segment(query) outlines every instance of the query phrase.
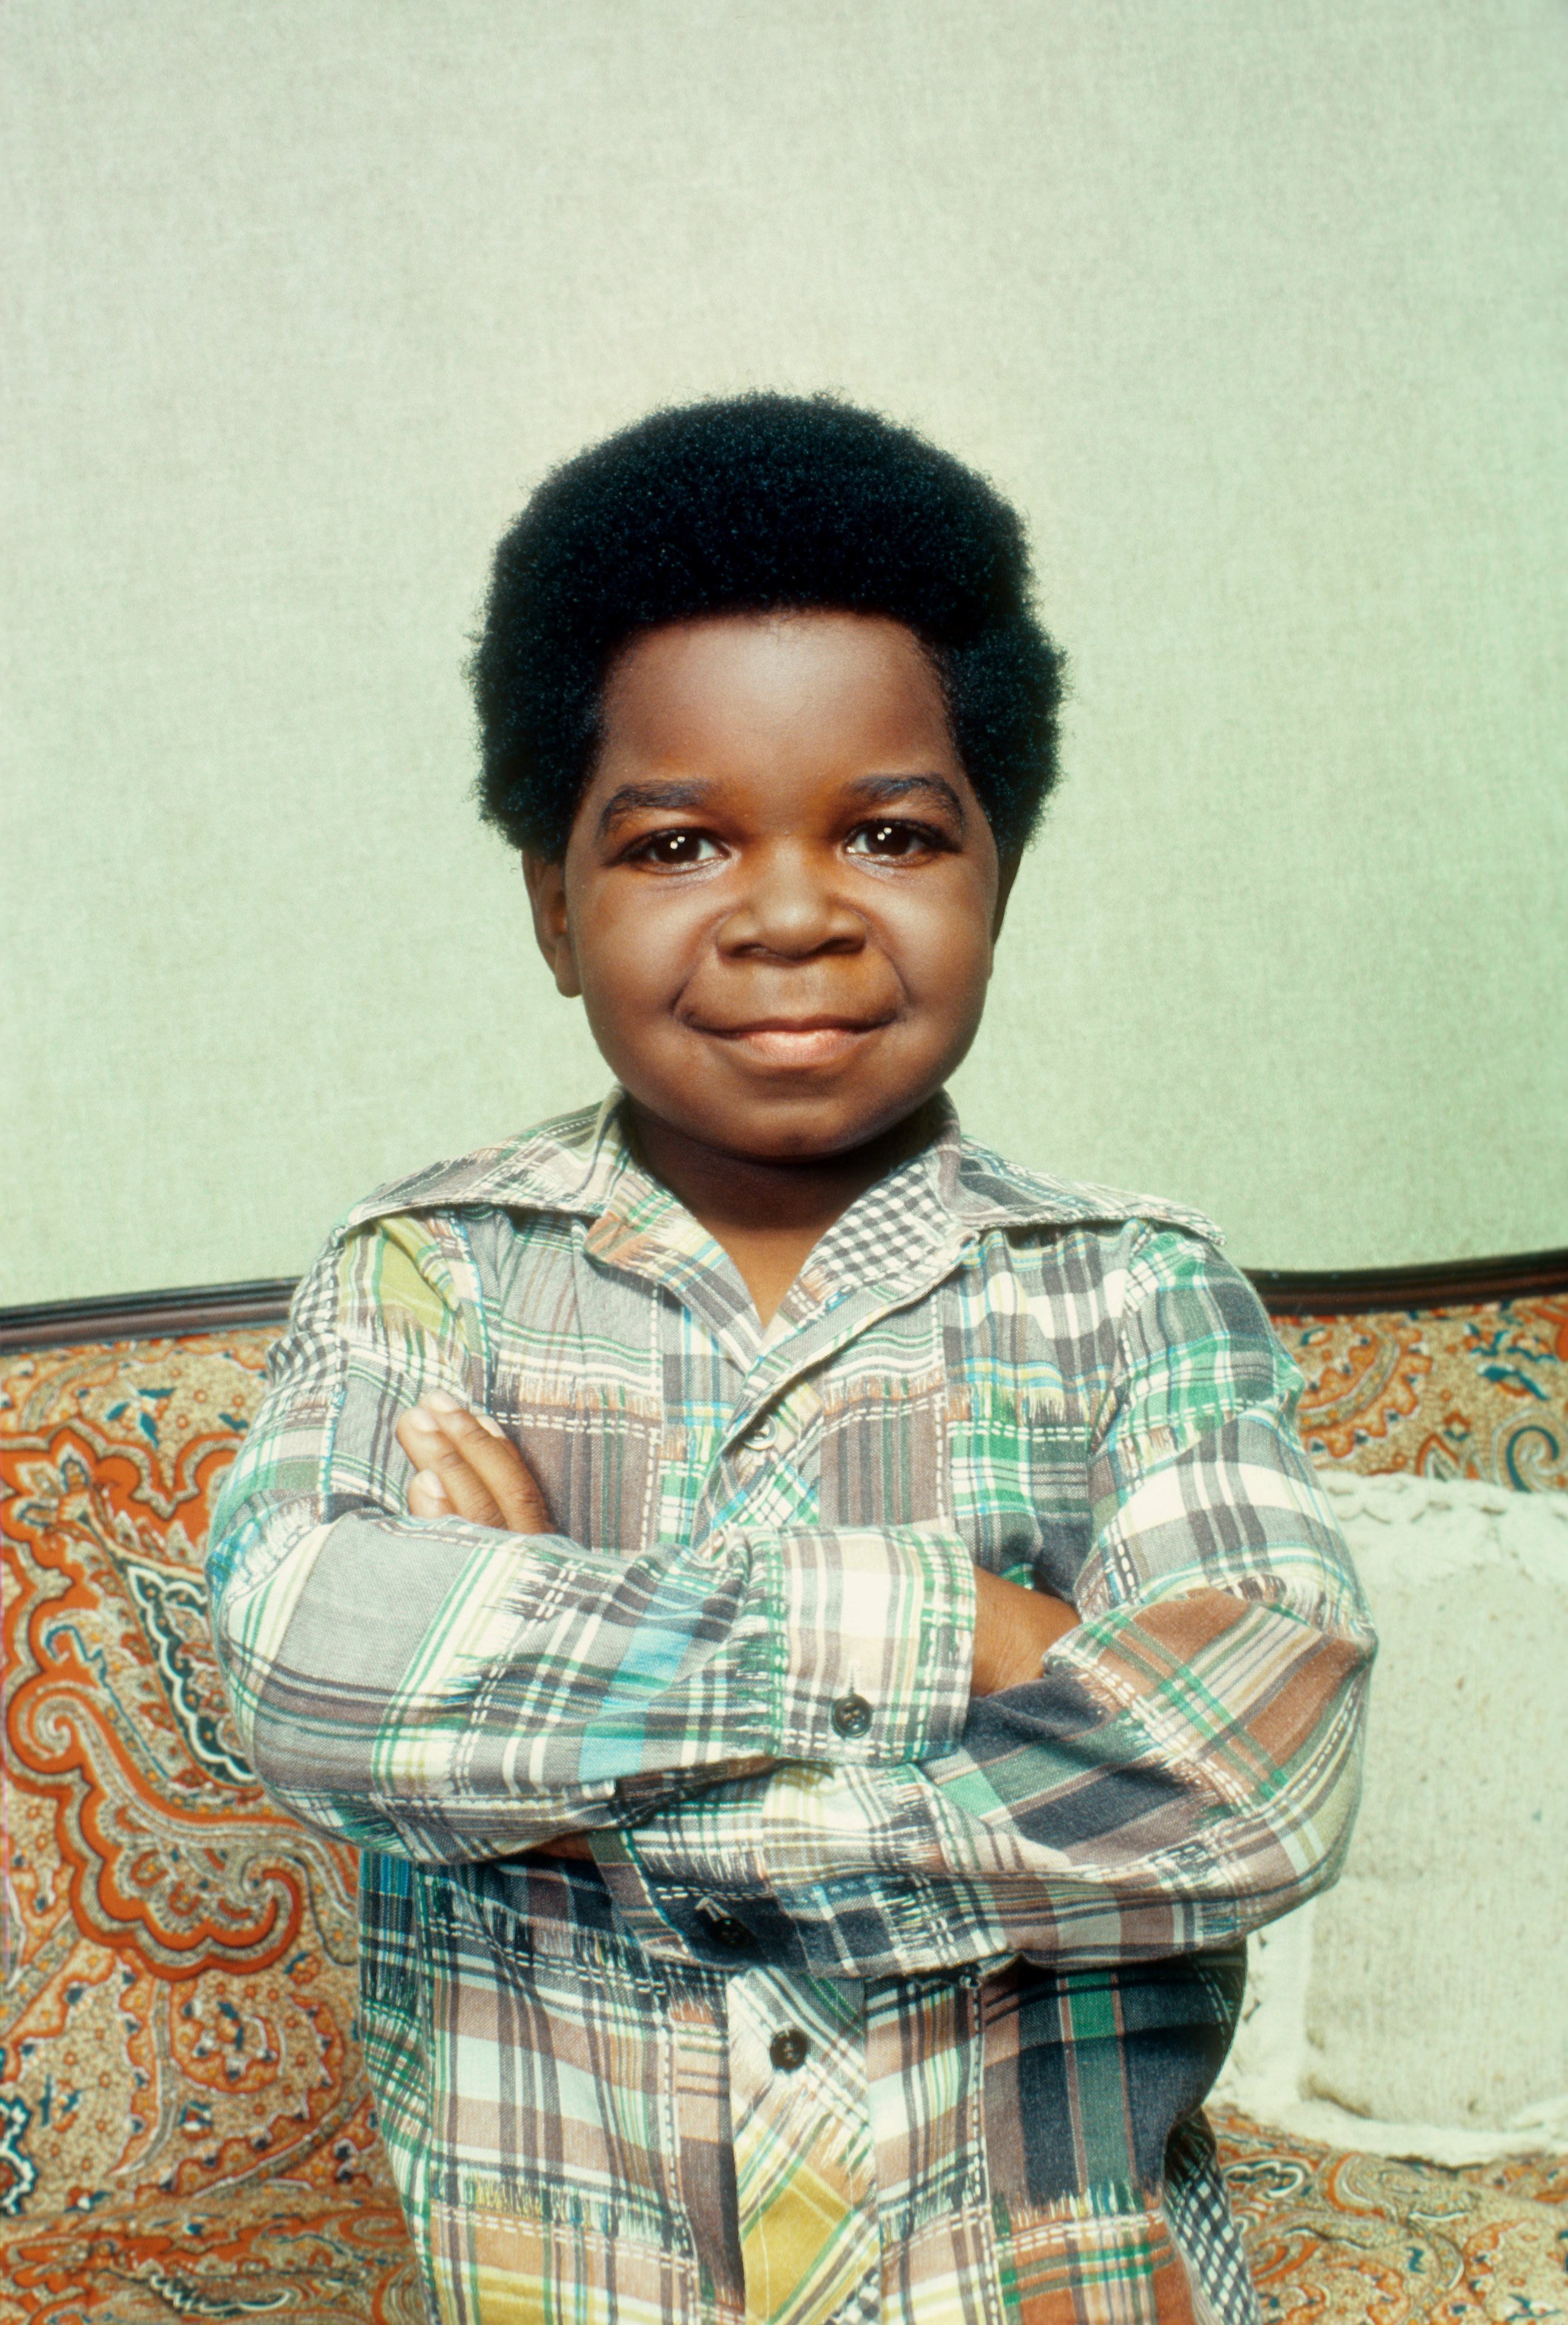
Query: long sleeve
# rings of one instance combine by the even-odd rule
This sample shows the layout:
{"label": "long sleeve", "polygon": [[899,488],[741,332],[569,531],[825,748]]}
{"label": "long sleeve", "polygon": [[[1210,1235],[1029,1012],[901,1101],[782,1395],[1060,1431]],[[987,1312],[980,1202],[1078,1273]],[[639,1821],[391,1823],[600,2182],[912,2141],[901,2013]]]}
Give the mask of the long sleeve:
{"label": "long sleeve", "polygon": [[686,1943],[717,1898],[759,1945],[828,1976],[906,1975],[1018,1952],[1084,1964],[1225,1946],[1331,1879],[1344,1853],[1357,1798],[1362,1696],[1374,1644],[1353,1570],[1293,1426],[1298,1380],[1246,1282],[1196,1238],[1144,1229],[1128,1263],[1113,1362],[1089,1449],[1090,1542],[1073,1589],[1081,1621],[1046,1656],[1038,1680],[973,1704],[958,1744],[905,1765],[776,1771],[651,1818],[599,1853],[645,1944]]}
{"label": "long sleeve", "polygon": [[[510,1854],[569,1828],[617,1824],[696,1785],[781,1761],[906,1761],[958,1738],[965,1715],[973,1618],[973,1579],[961,1541],[930,1525],[731,1539],[626,1553],[404,1514],[409,1466],[393,1434],[400,1413],[434,1385],[486,1409],[487,1339],[461,1227],[390,1218],[335,1240],[299,1292],[264,1404],[219,1497],[207,1565],[215,1641],[246,1751],[275,1798],[303,1820],[354,1842],[435,1863]],[[873,1736],[846,1745],[833,1710],[860,1688],[888,1711]]]}

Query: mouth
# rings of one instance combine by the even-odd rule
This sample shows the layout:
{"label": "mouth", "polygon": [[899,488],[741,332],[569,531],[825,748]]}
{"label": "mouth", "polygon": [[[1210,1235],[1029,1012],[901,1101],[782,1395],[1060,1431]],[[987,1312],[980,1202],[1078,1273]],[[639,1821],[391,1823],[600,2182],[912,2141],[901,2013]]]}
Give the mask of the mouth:
{"label": "mouth", "polygon": [[760,1065],[798,1069],[818,1067],[837,1062],[886,1024],[885,1019],[863,1020],[820,1016],[798,1019],[769,1018],[735,1026],[704,1025],[700,1030],[736,1049]]}

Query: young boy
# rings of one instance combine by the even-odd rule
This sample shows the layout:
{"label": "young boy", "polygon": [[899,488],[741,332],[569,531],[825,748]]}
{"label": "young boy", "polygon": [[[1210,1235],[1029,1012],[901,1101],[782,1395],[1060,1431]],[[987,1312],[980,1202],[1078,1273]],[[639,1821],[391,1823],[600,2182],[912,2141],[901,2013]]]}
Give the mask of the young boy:
{"label": "young boy", "polygon": [[1201,2107],[1236,2022],[1247,1933],[1332,1876],[1349,1832],[1369,1633],[1353,1577],[1291,1425],[1297,1378],[1206,1222],[1170,1205],[1040,1177],[962,1140],[942,1088],[975,1035],[1009,886],[1053,772],[1058,660],[1032,616],[1021,528],[988,485],[914,436],[836,402],[759,396],[656,414],[552,477],[500,548],[477,669],[487,813],[522,850],[538,940],[562,994],[579,995],[618,1086],[606,1104],[382,1191],[348,1216],[304,1284],[212,1530],[213,1624],[247,1750],[280,1802],[361,1848],[366,2051],[433,2317],[450,2325],[1126,2325],[1257,2314]]}

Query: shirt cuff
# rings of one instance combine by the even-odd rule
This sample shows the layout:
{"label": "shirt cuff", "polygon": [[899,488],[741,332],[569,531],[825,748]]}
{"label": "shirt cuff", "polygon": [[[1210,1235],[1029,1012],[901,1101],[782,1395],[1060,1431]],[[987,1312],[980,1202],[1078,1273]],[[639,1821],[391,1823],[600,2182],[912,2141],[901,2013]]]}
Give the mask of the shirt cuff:
{"label": "shirt cuff", "polygon": [[884,1529],[803,1529],[747,1537],[753,1591],[766,1608],[772,1670],[772,1728],[777,1756],[842,1765],[883,1765],[920,1762],[957,1744],[967,1722],[972,1673],[976,1592],[973,1563],[960,1537],[935,1524]]}

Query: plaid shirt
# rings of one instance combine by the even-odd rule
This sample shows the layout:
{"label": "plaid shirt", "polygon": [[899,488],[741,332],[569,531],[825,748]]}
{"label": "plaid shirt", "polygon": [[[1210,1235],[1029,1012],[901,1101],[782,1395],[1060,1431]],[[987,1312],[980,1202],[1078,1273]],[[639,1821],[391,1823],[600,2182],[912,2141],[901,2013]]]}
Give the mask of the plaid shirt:
{"label": "plaid shirt", "polygon": [[[385,2140],[442,2325],[561,2318],[584,2325],[1070,2325],[1256,2316],[1201,2107],[1239,2008],[1246,1933],[1333,1877],[1350,1833],[1370,1635],[1353,1572],[1291,1423],[1298,1377],[1206,1222],[1168,1205],[1037,1177],[960,1138],[956,1124],[863,1196],[820,1243],[765,1331],[728,1257],[628,1153],[614,1102],[386,1190],[349,1215],[300,1290],[261,1412],[224,1488],[209,1555],[215,1634],[246,1746],[279,1802],[363,1849],[362,2024]],[[531,1537],[407,1515],[398,1415],[433,1387],[496,1417],[525,1451],[561,1531]],[[1073,1599],[1081,1618],[1027,1684],[970,1703],[975,1562]],[[521,1854],[573,1828],[591,1832],[593,1862]]]}

